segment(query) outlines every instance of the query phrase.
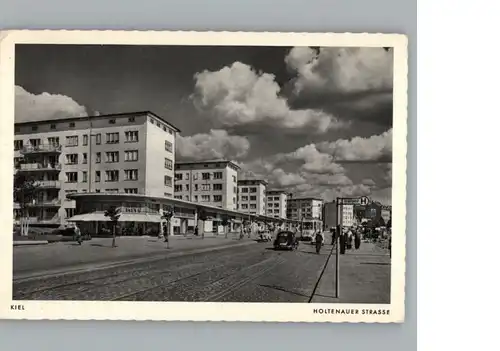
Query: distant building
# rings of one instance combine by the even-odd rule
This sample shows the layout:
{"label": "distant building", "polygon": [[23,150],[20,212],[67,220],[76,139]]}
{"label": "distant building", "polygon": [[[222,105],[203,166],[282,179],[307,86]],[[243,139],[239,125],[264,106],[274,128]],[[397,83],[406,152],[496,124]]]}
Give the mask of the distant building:
{"label": "distant building", "polygon": [[238,211],[253,214],[266,215],[266,206],[265,199],[266,195],[267,181],[260,179],[250,179],[246,180],[238,180]]}
{"label": "distant building", "polygon": [[230,210],[237,210],[237,191],[238,181],[237,176],[240,169],[235,163],[227,160],[211,160],[209,161],[176,162],[175,167],[175,174],[174,197],[181,200],[201,203],[205,205],[215,206]]}
{"label": "distant building", "polygon": [[[179,130],[169,122],[149,111],[80,117],[19,123],[15,123],[14,148],[14,156],[15,172],[21,172],[38,181],[36,193],[26,204],[29,222],[35,225],[60,225],[66,223],[66,219],[73,216],[75,212],[75,202],[66,199],[66,195],[76,193],[93,193],[97,192],[135,194],[172,197],[173,193],[173,184],[175,156],[175,139]],[[14,218],[18,219],[21,215],[18,204],[14,204]]]}
{"label": "distant building", "polygon": [[335,228],[337,224],[337,208],[336,203],[337,202],[334,201],[327,203],[324,204],[323,209],[323,218],[325,229],[326,230],[330,230],[330,228]]}
{"label": "distant building", "polygon": [[287,204],[287,218],[295,220],[310,219],[315,219],[322,220],[323,204],[323,200],[319,198],[308,197],[310,198],[294,198],[288,199]]}
{"label": "distant building", "polygon": [[266,190],[266,209],[265,213],[267,216],[279,218],[287,218],[287,201],[290,194],[284,190]]}

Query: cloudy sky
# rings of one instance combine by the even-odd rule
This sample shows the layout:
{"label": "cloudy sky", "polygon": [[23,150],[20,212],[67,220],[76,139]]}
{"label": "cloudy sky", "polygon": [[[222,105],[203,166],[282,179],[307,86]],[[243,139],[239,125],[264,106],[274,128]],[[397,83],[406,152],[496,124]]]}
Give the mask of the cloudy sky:
{"label": "cloudy sky", "polygon": [[243,176],[265,178],[273,188],[287,189],[299,196],[319,196],[329,201],[338,196],[357,196],[366,195],[390,205],[392,160],[392,109],[393,51],[379,48],[236,47],[121,46],[19,45],[16,49],[16,122],[86,115],[150,110],[170,121],[183,131],[177,143],[177,160],[224,158],[234,160],[242,167]]}

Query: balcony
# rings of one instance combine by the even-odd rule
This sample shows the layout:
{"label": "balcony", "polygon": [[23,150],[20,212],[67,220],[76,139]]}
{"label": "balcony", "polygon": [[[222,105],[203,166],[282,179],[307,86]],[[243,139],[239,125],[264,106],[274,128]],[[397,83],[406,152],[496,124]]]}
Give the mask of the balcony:
{"label": "balcony", "polygon": [[24,147],[20,149],[20,153],[23,154],[34,154],[39,153],[60,154],[62,149],[61,145],[55,144],[40,144],[42,145],[33,146],[29,145]]}
{"label": "balcony", "polygon": [[[37,225],[35,224],[42,225],[56,225],[60,223],[60,218],[57,216],[55,216],[51,218],[37,217],[28,217],[26,221],[30,224]],[[18,225],[21,221],[21,219],[22,218],[18,217],[14,219],[14,223]]]}
{"label": "balcony", "polygon": [[38,181],[34,182],[34,186],[38,188],[45,189],[60,189],[61,187],[60,181],[56,180],[40,180],[42,181]]}
{"label": "balcony", "polygon": [[36,163],[27,163],[25,164],[20,164],[18,169],[17,170],[21,172],[45,171],[55,171],[57,172],[61,170],[61,164],[57,163],[51,163],[53,164],[47,163],[48,164]]}
{"label": "balcony", "polygon": [[26,204],[27,207],[60,207],[61,205],[61,200],[59,199],[46,200],[40,199],[42,200],[34,200],[31,202]]}

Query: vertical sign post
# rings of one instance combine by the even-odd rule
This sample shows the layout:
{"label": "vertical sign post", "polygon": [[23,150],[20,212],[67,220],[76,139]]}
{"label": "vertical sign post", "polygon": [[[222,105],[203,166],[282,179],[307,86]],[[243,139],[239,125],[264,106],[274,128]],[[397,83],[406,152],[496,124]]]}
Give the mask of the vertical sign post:
{"label": "vertical sign post", "polygon": [[340,236],[342,232],[342,219],[343,213],[342,209],[341,198],[337,198],[336,203],[337,207],[336,230],[336,239],[335,237],[336,245],[336,262],[335,285],[335,297],[339,299],[339,285],[340,267],[339,263],[340,259]]}

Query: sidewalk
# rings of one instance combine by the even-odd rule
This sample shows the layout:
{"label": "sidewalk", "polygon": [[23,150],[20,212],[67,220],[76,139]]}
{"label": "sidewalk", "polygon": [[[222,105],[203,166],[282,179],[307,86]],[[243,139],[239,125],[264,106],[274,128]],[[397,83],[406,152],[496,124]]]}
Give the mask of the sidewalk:
{"label": "sidewalk", "polygon": [[372,243],[362,243],[359,250],[352,250],[346,251],[345,255],[340,255],[340,260],[339,299],[335,298],[336,257],[335,252],[331,255],[330,259],[311,302],[314,303],[390,303],[391,267],[388,251],[384,250]]}
{"label": "sidewalk", "polygon": [[116,238],[117,247],[111,248],[112,238],[94,238],[89,241],[84,241],[81,246],[74,242],[61,242],[38,246],[13,247],[14,276],[57,269],[67,269],[71,267],[104,263],[112,263],[123,262],[141,258],[152,259],[156,257],[168,257],[197,252],[201,250],[206,251],[255,243],[254,239],[244,238],[240,240],[235,236],[230,234],[227,239],[222,235],[202,238],[196,237],[173,236],[169,238],[169,250],[164,241],[153,237],[120,237]]}

